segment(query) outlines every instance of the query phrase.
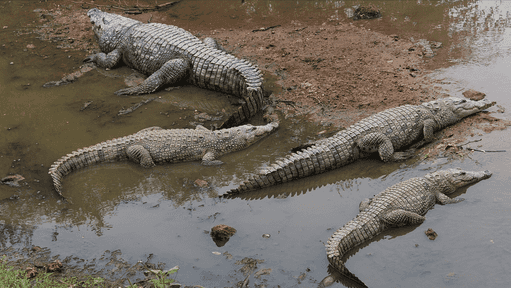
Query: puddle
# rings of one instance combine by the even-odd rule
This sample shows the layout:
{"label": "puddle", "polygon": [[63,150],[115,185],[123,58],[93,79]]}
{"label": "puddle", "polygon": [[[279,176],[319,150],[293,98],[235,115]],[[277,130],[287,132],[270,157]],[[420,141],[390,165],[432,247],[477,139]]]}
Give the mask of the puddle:
{"label": "puddle", "polygon": [[[237,199],[221,200],[214,197],[233,188],[257,169],[268,165],[297,145],[315,139],[325,127],[312,125],[299,117],[283,119],[277,132],[248,149],[222,157],[223,166],[206,168],[197,162],[163,165],[146,170],[131,162],[101,164],[74,172],[64,178],[64,193],[72,203],[64,203],[55,195],[47,170],[55,160],[72,151],[110,139],[134,133],[147,127],[190,128],[197,112],[205,112],[212,116],[225,116],[236,108],[225,95],[189,86],[139,97],[118,97],[113,92],[126,86],[122,78],[133,72],[125,67],[102,73],[94,69],[70,85],[42,89],[41,85],[78,69],[86,52],[55,48],[58,44],[38,39],[26,28],[38,25],[39,15],[32,10],[49,8],[49,4],[11,2],[0,4],[3,28],[0,32],[0,176],[19,174],[25,178],[18,188],[0,184],[0,250],[37,246],[48,248],[52,256],[77,257],[89,263],[118,251],[126,265],[134,265],[139,261],[166,264],[166,269],[178,264],[177,282],[208,287],[233,287],[249,278],[250,288],[262,284],[268,287],[315,287],[328,273],[324,244],[333,232],[357,215],[359,202],[400,181],[442,168],[459,167],[471,170],[489,170],[495,173],[491,178],[460,192],[466,201],[454,205],[438,206],[428,213],[426,223],[417,227],[394,230],[365,245],[347,261],[347,267],[369,286],[412,287],[426,283],[433,287],[453,285],[458,287],[505,286],[511,279],[505,268],[511,265],[508,244],[510,223],[501,220],[510,218],[511,197],[508,192],[511,170],[509,153],[473,153],[461,159],[411,160],[404,163],[385,164],[372,158],[340,169],[249,194]],[[469,88],[482,91],[505,109],[496,116],[509,119],[509,46],[509,8],[507,2],[467,1],[388,1],[376,2],[384,15],[381,21],[356,21],[356,25],[390,34],[442,42],[443,46],[429,62],[433,68],[443,67],[432,74],[439,86],[455,96]],[[331,17],[345,17],[344,9],[360,2],[337,1],[250,1],[242,8],[233,1],[185,1],[168,11],[164,19],[154,18],[153,22],[186,23],[184,28],[196,31],[202,26],[230,29],[247,25],[267,27],[276,19],[286,18],[322,22]],[[482,138],[472,148],[511,151],[509,129],[488,134],[479,131],[467,141]],[[237,233],[220,249],[206,232],[219,223],[237,228]],[[118,116],[119,111],[153,97],[158,97],[129,114]],[[439,235],[435,241],[429,241],[423,232],[431,226]],[[259,260],[252,269],[242,269],[245,257]],[[197,179],[205,180],[209,185],[203,189],[194,184]],[[111,270],[104,262],[98,261],[95,268]],[[272,79],[266,84],[277,92],[278,84]],[[98,5],[115,5],[117,1],[96,1]],[[131,279],[143,277],[138,270]],[[252,121],[256,124],[263,123],[260,118]],[[215,121],[205,121],[207,128]],[[81,111],[85,102],[91,105]],[[332,287],[344,287],[339,282]]]}

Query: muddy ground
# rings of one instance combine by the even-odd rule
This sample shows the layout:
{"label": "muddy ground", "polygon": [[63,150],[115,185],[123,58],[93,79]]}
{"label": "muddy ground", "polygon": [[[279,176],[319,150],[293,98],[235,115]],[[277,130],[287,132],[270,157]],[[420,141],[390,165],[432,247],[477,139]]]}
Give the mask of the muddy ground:
{"label": "muddy ground", "polygon": [[[175,25],[184,28],[200,38],[211,37],[217,38],[225,49],[238,57],[248,59],[258,65],[265,75],[267,93],[282,117],[304,116],[325,127],[318,137],[325,137],[361,119],[383,110],[405,104],[416,104],[447,96],[427,76],[429,69],[446,65],[434,62],[435,57],[422,47],[411,42],[408,37],[394,34],[386,35],[364,27],[368,21],[379,21],[379,19],[354,21],[343,15],[324,17],[301,16],[294,19],[256,15],[252,17],[246,13],[256,1],[247,1],[237,10],[230,10],[229,22],[212,15],[208,21],[198,22],[176,16],[173,11],[178,8],[179,2],[164,8],[150,5],[134,7],[139,1],[58,1],[62,4],[46,3],[44,8],[36,9],[40,21],[30,27],[44,39],[52,42],[64,51],[82,51],[84,57],[98,50],[86,12],[91,8],[97,7],[103,10],[128,16],[144,22],[157,22]],[[482,112],[438,133],[436,143],[422,149],[420,157],[427,158],[446,152],[447,156],[462,157],[468,152],[463,146],[467,129],[473,135],[507,127],[509,122],[493,117],[490,112]],[[70,74],[76,72],[70,67],[62,73]],[[437,54],[443,47],[435,46],[432,51]],[[37,47],[26,47],[37,53]]]}

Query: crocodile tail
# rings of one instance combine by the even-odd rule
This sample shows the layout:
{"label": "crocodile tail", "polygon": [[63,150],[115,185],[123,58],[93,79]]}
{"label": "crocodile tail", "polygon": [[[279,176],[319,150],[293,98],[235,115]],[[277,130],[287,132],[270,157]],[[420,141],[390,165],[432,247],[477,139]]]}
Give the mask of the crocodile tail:
{"label": "crocodile tail", "polygon": [[319,145],[314,145],[304,150],[289,154],[289,155],[266,168],[265,170],[246,181],[238,187],[227,192],[225,195],[234,196],[249,191],[264,188],[297,179],[317,174],[343,166],[353,161],[354,157],[347,149],[343,149],[348,145],[336,145],[337,140],[332,139],[332,141],[326,141]]}
{"label": "crocodile tail", "polygon": [[50,168],[48,173],[52,178],[55,190],[60,196],[64,198],[61,192],[62,188],[62,178],[75,170],[98,163],[105,162],[109,162],[119,160],[122,158],[126,158],[122,143],[123,143],[122,137],[104,142],[88,147],[80,149],[62,157],[53,163]]}
{"label": "crocodile tail", "polygon": [[241,96],[244,100],[241,106],[225,121],[221,124],[220,129],[228,128],[232,127],[237,126],[247,121],[255,115],[255,114],[263,109],[263,91],[261,87],[247,87],[245,93]]}
{"label": "crocodile tail", "polygon": [[343,277],[346,279],[337,279],[341,282],[348,287],[367,288],[369,287],[354,274],[348,270],[341,260],[340,257],[333,257],[328,259],[330,263],[330,267],[332,268]]}

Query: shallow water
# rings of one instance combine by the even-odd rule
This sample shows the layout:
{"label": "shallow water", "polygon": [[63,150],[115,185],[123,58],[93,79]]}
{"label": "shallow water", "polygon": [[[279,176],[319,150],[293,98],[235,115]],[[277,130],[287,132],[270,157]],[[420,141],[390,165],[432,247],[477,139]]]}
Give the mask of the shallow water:
{"label": "shallow water", "polygon": [[[90,72],[73,84],[45,89],[41,85],[77,69],[86,53],[55,49],[55,43],[38,40],[35,34],[21,34],[28,31],[27,24],[38,20],[34,9],[43,7],[38,2],[1,3],[2,28],[0,35],[0,176],[20,174],[26,177],[21,189],[0,185],[0,248],[38,245],[64,257],[71,255],[90,261],[100,258],[106,250],[120,250],[124,260],[134,263],[154,254],[153,261],[167,263],[168,267],[180,265],[177,282],[208,287],[231,287],[246,278],[236,261],[247,257],[264,260],[254,271],[271,267],[272,272],[259,278],[250,275],[249,287],[263,283],[268,287],[315,287],[328,273],[324,244],[333,231],[356,216],[359,202],[398,182],[436,170],[453,167],[494,172],[493,177],[458,192],[467,200],[454,205],[438,206],[428,212],[426,222],[420,226],[394,230],[367,244],[347,261],[347,267],[370,287],[506,287],[511,281],[507,268],[511,264],[509,247],[511,204],[509,193],[511,157],[509,153],[474,153],[462,160],[408,161],[404,163],[384,164],[376,160],[367,160],[314,177],[310,177],[248,195],[242,199],[218,200],[215,196],[235,187],[253,171],[288,153],[290,149],[316,136],[323,129],[296,119],[283,120],[277,132],[248,149],[222,157],[225,164],[219,167],[205,167],[196,162],[157,166],[152,169],[144,169],[132,163],[115,163],[98,165],[75,172],[64,178],[64,194],[72,203],[62,203],[55,195],[47,172],[50,165],[60,157],[79,148],[133,133],[150,126],[169,128],[191,128],[195,109],[214,115],[222,107],[233,109],[225,95],[188,86],[143,97],[117,97],[113,92],[126,86],[123,79],[108,77],[96,70]],[[389,34],[420,35],[427,40],[440,41],[445,45],[431,61],[432,67],[443,67],[431,75],[440,81],[439,86],[458,97],[467,88],[478,89],[507,110],[497,117],[509,119],[510,99],[506,96],[510,90],[509,15],[511,7],[507,2],[479,1],[390,1],[383,5],[384,18],[380,21],[359,21],[355,24]],[[344,16],[344,10],[352,3],[341,1],[302,1],[296,2],[263,1],[241,7],[237,1],[218,1],[208,6],[192,1],[185,1],[169,11],[169,17],[188,23],[189,27],[204,25],[233,27],[249,13],[259,27],[279,18],[317,17],[318,21]],[[482,139],[471,148],[511,151],[510,134],[509,129],[475,136],[467,140]],[[224,247],[217,247],[206,232],[219,223],[235,227],[239,231]],[[155,96],[162,97],[125,116],[117,116],[118,111]],[[431,226],[440,236],[434,241],[429,241],[423,232]],[[207,180],[210,188],[198,188],[193,184],[196,179]],[[125,67],[108,72],[130,76],[131,71]],[[86,101],[94,101],[89,108],[79,111]],[[229,253],[233,258],[211,252]],[[13,195],[19,195],[19,200],[8,200]],[[266,232],[272,236],[267,239],[262,237]],[[31,43],[36,49],[26,48]]]}

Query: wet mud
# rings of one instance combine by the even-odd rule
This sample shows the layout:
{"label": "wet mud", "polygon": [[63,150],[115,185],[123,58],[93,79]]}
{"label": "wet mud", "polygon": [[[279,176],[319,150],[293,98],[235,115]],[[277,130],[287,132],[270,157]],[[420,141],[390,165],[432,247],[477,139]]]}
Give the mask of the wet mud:
{"label": "wet mud", "polygon": [[[188,285],[233,287],[316,286],[328,274],[323,243],[334,230],[355,215],[360,201],[403,179],[440,167],[495,165],[506,160],[506,147],[485,139],[492,135],[506,139],[509,105],[504,100],[501,106],[468,118],[437,133],[434,142],[421,148],[414,159],[399,163],[382,163],[375,157],[327,173],[244,195],[239,199],[215,200],[216,196],[242,182],[246,177],[302,144],[327,137],[365,117],[395,106],[420,103],[449,95],[461,96],[467,87],[448,90],[446,80],[430,78],[430,71],[472,60],[477,35],[493,30],[486,40],[501,43],[507,26],[501,20],[479,23],[480,16],[485,14],[470,1],[433,5],[426,3],[376,2],[381,18],[353,20],[347,16],[358,2],[324,1],[191,1],[61,1],[35,3],[0,3],[5,20],[1,28],[0,65],[6,68],[1,76],[0,88],[3,106],[0,110],[0,178],[8,177],[0,187],[0,255],[7,254],[9,263],[19,268],[40,267],[59,259],[64,269],[56,274],[60,277],[93,275],[107,278],[106,286],[116,287],[128,284],[127,278],[144,286],[144,271],[181,265],[178,281]],[[176,25],[201,38],[214,36],[228,52],[257,64],[264,74],[266,97],[279,116],[282,129],[252,149],[220,159],[227,164],[212,170],[193,163],[159,166],[147,171],[132,163],[101,164],[72,173],[65,180],[72,204],[65,203],[55,195],[47,171],[53,161],[74,150],[154,126],[166,128],[190,128],[200,124],[213,130],[239,106],[239,98],[190,86],[168,87],[154,94],[137,97],[117,97],[112,92],[139,83],[145,77],[125,66],[107,70],[83,64],[82,59],[98,50],[86,12],[93,7],[141,20]],[[439,284],[468,283],[471,278],[454,272],[454,265],[431,266],[441,249],[451,251],[443,263],[457,257],[469,263],[476,261],[440,239],[454,243],[466,236],[464,230],[448,231],[453,222],[463,227],[472,219],[480,229],[492,221],[473,220],[472,211],[461,211],[443,224],[443,206],[430,213],[440,237],[431,244],[420,227],[398,229],[367,243],[350,254],[349,269],[360,273],[360,277],[401,287],[412,287],[417,279]],[[221,251],[207,232],[221,221],[238,230]],[[498,211],[505,211],[508,198],[497,185],[480,188],[500,194],[481,194],[501,201]],[[475,252],[479,257],[502,253],[501,234],[492,229],[486,233],[498,242],[489,253]],[[490,203],[476,198],[482,209],[492,210]],[[509,182],[506,175],[497,175],[491,180]],[[369,270],[371,263],[391,268]],[[504,282],[508,278],[498,273],[494,280]],[[498,93],[482,90],[491,100]],[[258,115],[251,123],[260,124],[265,121]],[[40,242],[49,247],[32,250]],[[485,260],[489,270],[495,265],[489,260]],[[451,27],[467,27],[460,32]],[[463,269],[473,271],[474,267],[467,265]],[[118,218],[129,219],[131,226]]]}

